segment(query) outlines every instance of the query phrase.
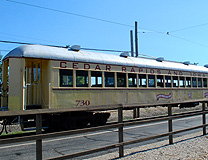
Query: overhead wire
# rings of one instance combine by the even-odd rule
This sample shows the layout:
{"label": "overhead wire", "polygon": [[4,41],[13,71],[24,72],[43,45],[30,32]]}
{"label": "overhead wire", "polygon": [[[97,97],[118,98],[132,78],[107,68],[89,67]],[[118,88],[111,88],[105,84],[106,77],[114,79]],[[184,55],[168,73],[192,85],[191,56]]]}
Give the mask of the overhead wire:
{"label": "overhead wire", "polygon": [[[32,45],[40,45],[53,47],[64,48],[70,48],[70,46],[63,46],[49,45],[41,44],[27,43],[23,42],[11,41],[0,40],[0,43],[10,43],[17,44]],[[119,52],[117,53],[125,52],[129,52],[129,53],[132,51],[124,51],[118,50],[104,49],[88,48],[83,48],[81,47],[82,50],[91,50],[95,51],[108,52]],[[143,54],[141,54],[139,53],[140,56],[152,58],[157,58],[155,57]],[[0,50],[1,51],[11,51],[9,50]]]}
{"label": "overhead wire", "polygon": [[190,29],[199,27],[203,26],[208,25],[208,23],[203,23],[205,24],[201,24],[192,26],[179,29],[175,30],[169,31],[171,33],[181,31]]}
{"label": "overhead wire", "polygon": [[0,32],[0,34],[2,34],[6,35],[19,37],[31,39],[44,41],[53,42],[57,43],[57,42],[44,39],[35,38],[26,36],[19,35],[13,34],[8,33]]}
{"label": "overhead wire", "polygon": [[[112,21],[99,18],[88,16],[80,14],[70,12],[56,9],[51,8],[47,7],[39,6],[41,5],[36,5],[28,3],[21,2],[13,0],[6,0],[6,1],[19,4],[38,8],[52,11],[62,13],[85,18],[91,19],[108,23],[124,26],[129,27],[135,27],[132,25],[130,25],[122,23]],[[204,23],[204,24],[197,25],[183,28],[166,32],[164,32],[148,29],[142,28],[140,27],[138,28],[146,31],[140,32],[137,33],[151,33],[151,32],[165,35],[173,37],[184,41],[192,43],[198,45],[206,47],[208,47],[208,46],[203,44],[192,41],[178,36],[171,34],[174,32],[176,32],[189,29],[198,27],[206,25],[208,25],[208,23]],[[103,51],[108,51],[117,52],[116,50],[103,50],[101,49]],[[90,50],[95,50],[100,51],[100,49],[89,49]],[[31,44],[29,43],[22,43],[25,44]],[[123,51],[118,51],[118,52],[122,52]],[[51,45],[47,45],[45,46],[49,46]],[[22,44],[21,41],[20,44]],[[59,47],[61,46],[56,46]]]}

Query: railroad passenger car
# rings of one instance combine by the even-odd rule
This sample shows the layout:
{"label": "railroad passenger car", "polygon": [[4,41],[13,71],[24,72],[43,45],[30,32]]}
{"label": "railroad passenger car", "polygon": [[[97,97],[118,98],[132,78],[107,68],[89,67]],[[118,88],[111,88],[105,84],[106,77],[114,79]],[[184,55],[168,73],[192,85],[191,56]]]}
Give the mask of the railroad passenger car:
{"label": "railroad passenger car", "polygon": [[[9,110],[20,110],[46,108],[53,109],[57,108],[80,107],[101,105],[109,105],[121,103],[126,104],[143,104],[141,105],[155,104],[155,105],[176,103],[180,106],[180,103],[185,101],[189,105],[195,105],[195,102],[208,99],[208,87],[207,82],[208,74],[208,70],[207,66],[199,66],[191,64],[188,62],[179,62],[167,61],[162,58],[153,58],[131,57],[124,53],[117,55],[91,52],[80,50],[78,46],[74,46],[70,48],[64,48],[36,45],[23,45],[9,52],[3,59],[3,68],[2,107],[8,107]],[[77,114],[70,117],[91,117],[96,116],[92,113],[75,113]],[[95,115],[104,119],[101,123],[105,123],[110,115],[106,114]],[[69,116],[68,114],[65,118]]]}

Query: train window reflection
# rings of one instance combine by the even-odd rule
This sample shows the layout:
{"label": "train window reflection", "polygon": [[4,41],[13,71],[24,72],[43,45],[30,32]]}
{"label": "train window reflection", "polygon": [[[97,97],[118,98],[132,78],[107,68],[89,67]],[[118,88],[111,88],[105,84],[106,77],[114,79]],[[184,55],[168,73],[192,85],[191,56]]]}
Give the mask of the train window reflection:
{"label": "train window reflection", "polygon": [[191,77],[186,77],[186,87],[191,87]]}
{"label": "train window reflection", "polygon": [[193,87],[197,87],[197,84],[196,77],[192,77],[192,85]]}
{"label": "train window reflection", "polygon": [[124,73],[117,73],[117,87],[126,87],[126,74]]}
{"label": "train window reflection", "polygon": [[171,87],[171,76],[165,76],[165,87]]}
{"label": "train window reflection", "polygon": [[153,75],[148,75],[148,86],[151,87],[155,87],[155,76]]}
{"label": "train window reflection", "polygon": [[64,69],[65,70],[60,70],[60,87],[73,87],[73,71],[72,70],[68,70]]}
{"label": "train window reflection", "polygon": [[157,86],[160,87],[164,87],[164,83],[163,76],[162,75],[158,75],[157,78]]}
{"label": "train window reflection", "polygon": [[180,77],[179,82],[179,86],[181,87],[185,87],[185,81],[184,77]]}
{"label": "train window reflection", "polygon": [[88,71],[81,71],[77,70],[76,73],[76,87],[88,87]]}
{"label": "train window reflection", "polygon": [[102,87],[102,72],[98,71],[91,71],[91,87]]}
{"label": "train window reflection", "polygon": [[203,87],[207,87],[207,78],[203,78]]}
{"label": "train window reflection", "polygon": [[105,87],[115,87],[114,74],[113,72],[105,72]]}
{"label": "train window reflection", "polygon": [[202,78],[198,78],[198,87],[202,87]]}
{"label": "train window reflection", "polygon": [[178,87],[178,78],[179,77],[175,76],[173,78],[173,87]]}
{"label": "train window reflection", "polygon": [[137,78],[136,74],[128,74],[128,79],[129,87],[137,87]]}
{"label": "train window reflection", "polygon": [[139,87],[147,87],[147,83],[146,76],[145,74],[139,74]]}
{"label": "train window reflection", "polygon": [[37,80],[36,75],[36,64],[34,64],[33,67],[33,81],[36,81]]}

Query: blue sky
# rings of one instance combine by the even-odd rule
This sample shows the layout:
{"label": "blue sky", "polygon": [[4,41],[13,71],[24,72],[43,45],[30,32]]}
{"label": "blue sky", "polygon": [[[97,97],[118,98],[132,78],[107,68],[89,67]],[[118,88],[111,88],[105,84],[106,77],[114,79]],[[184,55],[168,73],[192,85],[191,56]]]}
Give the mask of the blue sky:
{"label": "blue sky", "polygon": [[[84,48],[112,49],[115,50],[130,50],[130,30],[134,30],[134,24],[137,20],[139,31],[139,53],[149,55],[155,57],[163,57],[168,60],[181,61],[188,61],[201,65],[208,64],[207,56],[208,48],[208,0],[202,0],[133,0],[56,0],[0,0],[0,15],[1,19],[0,32],[0,40],[15,41],[41,44],[62,45],[62,46],[79,44]],[[18,46],[17,44],[10,44],[0,43],[0,50],[10,50]],[[59,12],[17,3],[15,2],[20,2],[66,12],[68,13]],[[108,21],[115,22],[120,24],[109,23],[102,21],[84,17],[84,16],[91,17]],[[76,16],[69,13],[77,14],[82,16]],[[1,51],[2,55],[8,52]]]}

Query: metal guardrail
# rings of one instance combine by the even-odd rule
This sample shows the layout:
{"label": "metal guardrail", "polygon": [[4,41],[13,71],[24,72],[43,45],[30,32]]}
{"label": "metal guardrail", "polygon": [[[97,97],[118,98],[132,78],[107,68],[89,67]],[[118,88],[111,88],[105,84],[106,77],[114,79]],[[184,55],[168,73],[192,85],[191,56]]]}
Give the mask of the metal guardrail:
{"label": "metal guardrail", "polygon": [[[0,140],[0,145],[14,143],[30,141],[36,141],[36,160],[42,160],[42,140],[45,139],[77,134],[96,131],[101,130],[118,127],[118,133],[119,141],[118,143],[91,150],[81,152],[68,155],[60,156],[61,157],[50,158],[50,160],[57,160],[77,157],[101,151],[115,148],[119,148],[119,157],[124,157],[124,146],[149,140],[162,137],[169,136],[169,144],[173,144],[173,135],[179,133],[195,129],[202,128],[203,130],[203,135],[206,135],[206,126],[208,126],[206,123],[206,115],[208,112],[205,108],[205,102],[203,102],[201,111],[181,113],[182,114],[172,114],[172,107],[168,105],[168,116],[163,116],[148,118],[140,119],[136,119],[128,121],[123,122],[123,108],[133,106],[131,105],[126,105],[120,104],[109,107],[103,106],[98,106],[94,108],[88,108],[85,110],[106,110],[110,109],[110,110],[114,109],[118,110],[118,122],[105,125],[106,126],[93,127],[89,128],[66,131],[51,133],[43,134],[41,133],[42,127],[42,114],[47,113],[44,111],[36,111],[36,135],[5,139]],[[123,136],[123,132],[124,126],[135,125],[150,123],[154,122],[158,122],[161,121],[168,121],[168,132],[163,134],[153,136],[139,139],[131,141],[124,142]],[[184,130],[173,131],[173,125],[172,120],[176,119],[193,116],[197,115],[202,115],[202,125],[190,128],[182,129]],[[62,112],[76,111],[82,109],[69,109],[63,110]],[[61,110],[56,110],[56,113],[61,111]],[[9,116],[14,116],[15,114],[13,113]],[[1,117],[7,115],[5,114],[0,116]],[[141,107],[136,105],[133,107]],[[28,115],[32,113],[27,112]]]}

